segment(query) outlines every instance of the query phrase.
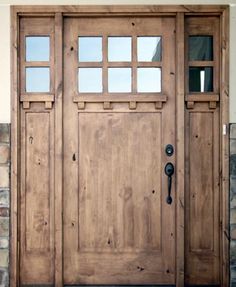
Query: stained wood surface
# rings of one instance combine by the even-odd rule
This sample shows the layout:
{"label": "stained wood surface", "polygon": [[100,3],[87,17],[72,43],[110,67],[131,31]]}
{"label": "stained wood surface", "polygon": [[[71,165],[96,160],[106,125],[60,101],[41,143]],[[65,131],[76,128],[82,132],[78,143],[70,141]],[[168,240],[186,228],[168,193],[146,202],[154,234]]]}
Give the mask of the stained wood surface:
{"label": "stained wood surface", "polygon": [[[175,71],[175,47],[174,36],[175,22],[174,18],[165,18],[147,19],[135,18],[109,19],[65,19],[64,61],[65,65],[64,75],[65,79],[64,124],[65,128],[64,134],[64,284],[175,284],[175,182],[174,178],[172,189],[173,204],[168,206],[166,202],[167,192],[167,178],[163,171],[167,161],[175,162],[175,156],[167,159],[164,150],[166,143],[175,144],[175,128],[173,124],[175,112],[175,81],[172,75]],[[70,73],[78,68],[77,51],[77,35],[94,35],[95,30],[98,35],[159,35],[163,36],[163,43],[172,43],[163,47],[163,76],[162,91],[168,97],[160,110],[155,109],[154,103],[149,103],[148,94],[138,103],[140,110],[130,112],[129,106],[124,102],[125,93],[121,99],[118,94],[112,110],[100,112],[106,107],[100,106],[101,96],[93,96],[93,103],[86,102],[83,112],[79,111],[73,97],[77,92],[77,75]],[[109,96],[112,100],[117,96],[108,94],[103,96],[109,103]],[[80,98],[78,94],[76,101]],[[132,98],[131,94],[128,99]]]}
{"label": "stained wood surface", "polygon": [[[228,11],[226,6],[126,6],[12,6],[12,120],[11,233],[11,286],[25,285],[63,286],[63,266],[65,270],[65,282],[71,283],[79,282],[97,284],[97,282],[116,284],[117,280],[123,284],[157,283],[162,282],[182,286],[185,272],[185,283],[214,284],[221,282],[221,286],[228,286],[228,197],[228,136],[221,137],[222,124],[228,124]],[[78,110],[77,103],[73,103],[73,98],[77,93],[76,83],[77,51],[70,53],[69,49],[77,44],[78,29],[89,31],[89,25],[105,16],[103,24],[109,23],[114,14],[119,25],[111,25],[108,30],[133,36],[135,44],[136,34],[151,35],[158,33],[166,40],[163,62],[139,63],[144,67],[159,66],[164,71],[162,93],[167,96],[167,102],[157,108],[155,103],[137,102],[94,103],[84,104],[83,110]],[[189,63],[194,66],[214,65],[214,93],[221,101],[212,106],[198,96],[191,110],[186,109],[185,128],[183,122],[184,86],[183,46],[184,14],[186,19],[185,25],[191,24],[191,17],[198,14],[188,32],[214,34],[214,61]],[[175,131],[177,136],[176,151],[176,180],[173,187],[177,192],[173,196],[177,206],[169,210],[165,205],[166,187],[166,177],[162,175],[157,185],[161,188],[142,200],[141,188],[150,180],[156,182],[153,174],[144,173],[144,167],[156,162],[160,153],[159,169],[163,172],[164,164],[167,160],[161,148],[152,152],[157,156],[152,158],[147,150],[135,154],[133,147],[141,148],[135,139],[140,139],[152,151],[152,144],[175,142]],[[40,66],[51,65],[51,98],[56,104],[43,103],[48,95],[29,95],[28,102],[24,90],[24,68],[31,65]],[[42,35],[50,34],[52,38],[50,63],[24,61],[24,36],[28,33]],[[81,201],[80,190],[84,186],[79,179],[76,183],[73,178],[86,178],[83,167],[92,175],[93,163],[85,160],[80,151],[81,143],[87,157],[97,154],[101,156],[102,171],[98,171],[93,181],[108,177],[109,181],[100,180],[96,192],[88,193],[87,188]],[[126,156],[126,183],[133,183],[138,194],[127,199],[109,191],[109,183],[118,186],[123,170],[121,166],[125,158],[114,156],[118,145]],[[103,151],[99,153],[99,144],[85,139],[90,135],[95,135],[102,126],[106,127],[102,133],[103,143],[107,151],[113,151],[112,155]],[[209,166],[211,180],[198,168],[194,179],[195,165],[190,162],[190,150],[203,156],[192,156],[197,166]],[[186,169],[193,172],[186,172],[186,199],[183,206],[184,129],[186,137]],[[124,67],[137,66],[135,45],[132,45],[133,56],[132,63],[109,63],[113,67]],[[68,60],[62,77],[62,33],[66,34],[64,44],[64,59]],[[77,16],[90,14],[89,20],[81,29]],[[65,166],[62,172],[62,133],[65,141]],[[33,146],[29,147],[28,129],[37,139]],[[62,112],[62,78],[65,77],[65,99]],[[158,209],[147,208],[155,204],[149,198],[160,198]],[[89,215],[95,214],[94,210],[102,204],[102,210],[92,221]],[[176,129],[168,121],[175,113],[176,102]],[[131,80],[134,93],[137,81],[135,69]],[[64,211],[64,251],[62,239],[62,211]],[[135,29],[131,32],[126,28],[135,18]],[[82,220],[81,216],[91,221],[91,230]],[[157,213],[163,218],[160,222],[151,220]],[[184,228],[185,232],[185,271],[183,258]],[[80,242],[84,249],[94,248],[94,253],[81,251]],[[68,16],[66,26],[63,31],[62,16]],[[111,221],[109,214],[124,223],[117,226],[117,220]],[[98,191],[105,199],[105,205],[100,198],[96,201]],[[145,130],[141,118],[151,124]],[[176,38],[171,34],[174,29],[176,10]],[[56,29],[56,50],[54,54],[54,29]],[[47,139],[42,145],[38,139],[39,135]],[[133,172],[138,179],[139,185],[131,178]],[[104,82],[107,88],[106,69],[103,74]],[[102,25],[95,28],[103,34],[104,30]],[[65,181],[62,194],[62,177],[65,172]],[[98,236],[93,236],[99,227],[102,231]],[[35,155],[39,155],[40,165],[35,162]],[[155,138],[151,132],[159,133],[161,138]],[[136,239],[137,227],[143,226]],[[122,140],[117,135],[117,131],[122,130]],[[215,17],[205,17],[207,13],[214,13]],[[120,241],[116,230],[123,233]],[[81,232],[89,233],[89,241]],[[121,145],[127,138],[128,146]],[[186,211],[184,224],[183,213],[184,206]],[[92,125],[88,119],[93,119],[96,124]],[[218,171],[221,165],[222,171],[221,178]],[[160,232],[153,236],[153,229]],[[139,213],[139,205],[145,220]],[[91,207],[86,214],[85,206]],[[171,233],[164,229],[167,224]],[[108,138],[109,147],[103,139]],[[41,168],[42,159],[46,169]],[[164,267],[154,269],[151,265]],[[194,188],[190,189],[190,183],[194,183]],[[20,96],[24,101],[22,105],[19,100]],[[109,276],[112,265],[114,272]],[[185,99],[191,99],[188,92]],[[68,23],[74,21],[74,27]],[[197,133],[201,138],[193,137]],[[63,253],[65,261],[62,267]],[[80,159],[84,164],[81,169]],[[120,177],[115,177],[117,170]],[[87,141],[89,150],[85,149]],[[117,169],[112,168],[116,162]],[[97,66],[102,63],[91,63]],[[198,197],[194,198],[197,189]],[[223,224],[220,230],[219,221]],[[108,39],[104,37],[104,45]],[[81,129],[88,125],[89,129]],[[144,166],[140,162],[144,158]],[[138,173],[146,175],[138,177]],[[159,15],[166,16],[158,19]],[[206,222],[211,228],[207,229]]]}
{"label": "stained wood surface", "polygon": [[[19,36],[20,44],[20,56],[19,60],[20,68],[20,94],[17,100],[22,100],[23,104],[20,108],[20,141],[19,146],[21,154],[20,157],[20,186],[18,198],[20,210],[19,215],[19,253],[20,257],[19,262],[19,285],[36,284],[54,284],[54,254],[55,242],[54,237],[55,224],[54,209],[55,199],[54,195],[55,189],[55,166],[54,162],[55,156],[55,133],[54,135],[55,114],[50,101],[54,101],[54,95],[49,93],[44,93],[29,94],[25,93],[25,37],[28,35],[48,35],[50,38],[50,59],[47,63],[50,68],[50,91],[54,92],[54,20],[52,17],[48,18],[39,17],[33,18],[21,18],[20,25],[20,32]],[[37,66],[38,63],[33,62],[31,66]]]}
{"label": "stained wood surface", "polygon": [[18,71],[19,65],[19,57],[18,53],[19,45],[18,41],[19,31],[19,19],[16,14],[12,7],[11,9],[11,178],[10,176],[11,184],[11,206],[10,210],[11,214],[10,229],[11,238],[10,243],[10,262],[11,262],[9,270],[10,275],[9,279],[11,286],[16,286],[19,282],[19,242],[18,238],[19,232],[19,220],[18,197],[19,183],[18,172],[20,172],[18,167],[20,155],[19,154],[19,125],[20,121],[19,112],[19,103],[18,99],[19,95],[19,75]]}
{"label": "stained wood surface", "polygon": [[[186,127],[185,172],[185,232],[185,259],[186,267],[185,280],[187,284],[220,284],[221,280],[220,275],[220,133],[219,83],[219,18],[213,17],[204,18],[190,17],[186,19],[186,49],[189,35],[213,35],[214,68],[213,93],[187,93],[186,98],[188,102],[185,120]],[[188,64],[188,59],[186,58],[186,91],[188,91]],[[211,96],[213,97],[208,101],[215,101],[214,105],[206,103]],[[188,54],[186,50],[186,57]],[[191,105],[191,99],[193,104]]]}
{"label": "stained wood surface", "polygon": [[184,284],[185,260],[184,262],[185,234],[184,235],[185,227],[185,223],[184,219],[185,215],[185,204],[184,199],[185,195],[184,193],[185,189],[184,174],[185,158],[184,160],[185,142],[184,140],[185,136],[185,121],[184,103],[184,64],[184,13],[178,13],[176,19],[176,286],[183,286]]}
{"label": "stained wood surface", "polygon": [[54,270],[53,266],[54,242],[53,236],[54,228],[54,217],[53,213],[54,207],[54,177],[52,176],[54,168],[53,157],[53,119],[50,113],[41,112],[39,109],[35,111],[27,112],[23,113],[21,125],[22,136],[21,137],[21,152],[22,162],[21,177],[21,191],[20,195],[21,211],[21,230],[20,234],[21,238],[20,242],[21,252],[20,264],[21,268],[20,279],[23,284],[32,284],[36,282],[43,284],[47,284],[53,281],[53,274]]}
{"label": "stained wood surface", "polygon": [[170,13],[172,13],[174,16],[176,12],[180,12],[189,14],[200,13],[217,13],[219,14],[229,7],[226,5],[53,5],[55,6],[49,5],[23,5],[19,6],[15,5],[13,7],[15,11],[22,14],[26,13],[32,16],[33,15],[39,13],[39,14],[43,13],[45,15],[54,15],[54,13],[63,13],[63,15],[68,15],[72,16],[81,15],[101,15],[106,16],[113,15],[134,15],[132,14],[141,15],[164,15]]}
{"label": "stained wood surface", "polygon": [[229,186],[229,6],[224,11],[221,16],[221,36],[220,43],[221,51],[220,55],[221,65],[220,90],[221,98],[220,123],[220,133],[223,134],[223,129],[225,125],[227,133],[221,138],[220,147],[220,164],[222,168],[221,181],[221,195],[220,202],[222,226],[221,233],[220,249],[221,253],[221,263],[222,269],[221,278],[221,282],[223,286],[228,286],[230,278],[229,257],[229,244],[230,246],[229,237],[229,198],[228,194]]}

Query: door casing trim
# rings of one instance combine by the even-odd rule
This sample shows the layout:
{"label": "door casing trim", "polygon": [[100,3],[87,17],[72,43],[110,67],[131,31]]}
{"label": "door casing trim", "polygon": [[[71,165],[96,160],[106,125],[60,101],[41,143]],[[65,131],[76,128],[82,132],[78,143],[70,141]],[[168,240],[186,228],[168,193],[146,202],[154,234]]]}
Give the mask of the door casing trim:
{"label": "door casing trim", "polygon": [[55,59],[55,102],[56,108],[55,145],[55,172],[57,180],[55,184],[55,255],[55,286],[63,286],[63,276],[61,252],[62,248],[62,165],[62,154],[63,150],[62,135],[63,58],[63,17],[104,16],[151,16],[176,16],[176,21],[176,125],[177,135],[176,146],[177,154],[176,161],[177,165],[176,170],[176,241],[176,286],[184,286],[184,162],[184,49],[184,17],[190,15],[218,15],[220,19],[220,43],[221,49],[220,72],[220,131],[221,137],[220,146],[221,190],[220,194],[221,204],[220,208],[221,226],[221,286],[228,286],[229,282],[229,193],[229,134],[223,135],[223,125],[229,126],[229,6],[225,5],[113,5],[99,6],[91,5],[66,6],[35,5],[11,6],[11,201],[10,252],[10,286],[19,286],[19,227],[18,223],[19,185],[20,170],[19,165],[19,150],[20,146],[19,135],[20,128],[19,111],[19,31],[19,20],[21,16],[52,16],[55,20]]}

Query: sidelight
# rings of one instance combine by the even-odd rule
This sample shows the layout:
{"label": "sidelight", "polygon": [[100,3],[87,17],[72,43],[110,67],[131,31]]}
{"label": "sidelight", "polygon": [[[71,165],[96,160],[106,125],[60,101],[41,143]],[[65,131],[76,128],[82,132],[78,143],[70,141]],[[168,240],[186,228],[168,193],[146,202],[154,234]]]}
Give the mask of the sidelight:
{"label": "sidelight", "polygon": [[50,37],[48,36],[27,36],[25,40],[26,46],[26,61],[49,61],[50,57]]}
{"label": "sidelight", "polygon": [[212,61],[213,59],[213,37],[211,36],[189,36],[188,41],[189,48],[188,51],[188,57],[190,61]]}
{"label": "sidelight", "polygon": [[26,92],[50,92],[50,68],[48,67],[27,67],[25,71],[26,73]]}
{"label": "sidelight", "polygon": [[212,92],[213,90],[213,68],[211,67],[189,67],[189,91],[192,92]]}

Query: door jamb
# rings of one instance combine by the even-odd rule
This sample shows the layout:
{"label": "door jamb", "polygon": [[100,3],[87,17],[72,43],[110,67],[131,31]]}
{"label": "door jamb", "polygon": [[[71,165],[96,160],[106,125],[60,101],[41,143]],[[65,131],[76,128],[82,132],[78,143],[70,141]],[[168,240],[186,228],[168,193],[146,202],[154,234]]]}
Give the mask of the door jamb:
{"label": "door jamb", "polygon": [[61,253],[62,247],[62,184],[61,180],[62,176],[62,100],[63,93],[62,54],[62,40],[63,16],[120,16],[124,15],[151,16],[163,15],[176,16],[176,70],[177,74],[176,89],[176,116],[177,139],[176,143],[177,155],[176,159],[177,167],[176,177],[177,181],[176,192],[176,273],[176,286],[184,286],[184,112],[184,15],[220,15],[221,38],[220,97],[221,110],[220,115],[221,139],[220,157],[221,175],[221,262],[222,269],[221,276],[221,286],[228,286],[229,282],[229,208],[228,204],[229,184],[229,134],[223,135],[223,125],[229,126],[229,22],[229,7],[225,5],[151,5],[135,5],[85,6],[81,5],[75,6],[44,6],[25,5],[23,6],[11,6],[11,219],[10,234],[11,238],[10,245],[10,286],[19,286],[19,246],[18,201],[20,168],[19,167],[19,150],[20,146],[19,135],[20,126],[19,115],[19,37],[19,16],[55,16],[55,46],[55,62],[56,66],[55,83],[55,105],[57,109],[55,116],[57,120],[55,139],[56,144],[55,161],[57,180],[55,184],[55,219],[56,223],[55,234],[55,286],[62,286],[63,282]]}

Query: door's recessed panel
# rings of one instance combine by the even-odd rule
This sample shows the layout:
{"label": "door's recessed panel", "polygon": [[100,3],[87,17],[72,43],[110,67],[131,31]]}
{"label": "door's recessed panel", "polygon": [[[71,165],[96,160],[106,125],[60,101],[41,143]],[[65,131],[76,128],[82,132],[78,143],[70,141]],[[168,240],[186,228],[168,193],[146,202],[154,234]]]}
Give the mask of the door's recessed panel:
{"label": "door's recessed panel", "polygon": [[25,198],[26,210],[26,234],[25,236],[26,240],[25,245],[28,252],[33,251],[31,252],[39,251],[44,253],[49,251],[50,247],[50,226],[49,211],[50,189],[49,182],[50,184],[49,175],[49,143],[50,145],[49,131],[50,125],[48,113],[26,113],[26,132],[27,138],[25,138],[26,146],[25,145],[26,153],[26,188],[25,192],[26,200]]}
{"label": "door's recessed panel", "polygon": [[131,37],[108,37],[108,61],[113,62],[130,62],[131,60],[131,53],[132,47],[131,49],[132,39]]}
{"label": "door's recessed panel", "polygon": [[78,89],[79,93],[101,93],[102,91],[102,68],[79,68],[78,71]]}
{"label": "door's recessed panel", "polygon": [[26,70],[26,92],[50,92],[50,68],[48,67],[27,67]]}
{"label": "door's recessed panel", "polygon": [[78,37],[78,56],[79,62],[101,62],[102,60],[102,37]]}
{"label": "door's recessed panel", "polygon": [[138,57],[138,61],[150,62],[157,61],[161,61],[161,37],[138,37],[137,40],[137,47]]}
{"label": "door's recessed panel", "polygon": [[49,61],[50,59],[50,37],[48,36],[27,36],[25,39],[26,47],[25,45],[26,51],[26,61]]}
{"label": "door's recessed panel", "polygon": [[137,88],[138,92],[161,92],[161,69],[159,68],[138,68],[137,71]]}
{"label": "door's recessed panel", "polygon": [[153,113],[134,114],[124,113],[114,114],[110,113],[84,114],[79,114],[79,145],[80,151],[78,189],[79,199],[79,240],[78,244],[80,252],[122,252],[130,252],[131,254],[142,251],[160,251],[161,247],[161,153],[161,114]]}

